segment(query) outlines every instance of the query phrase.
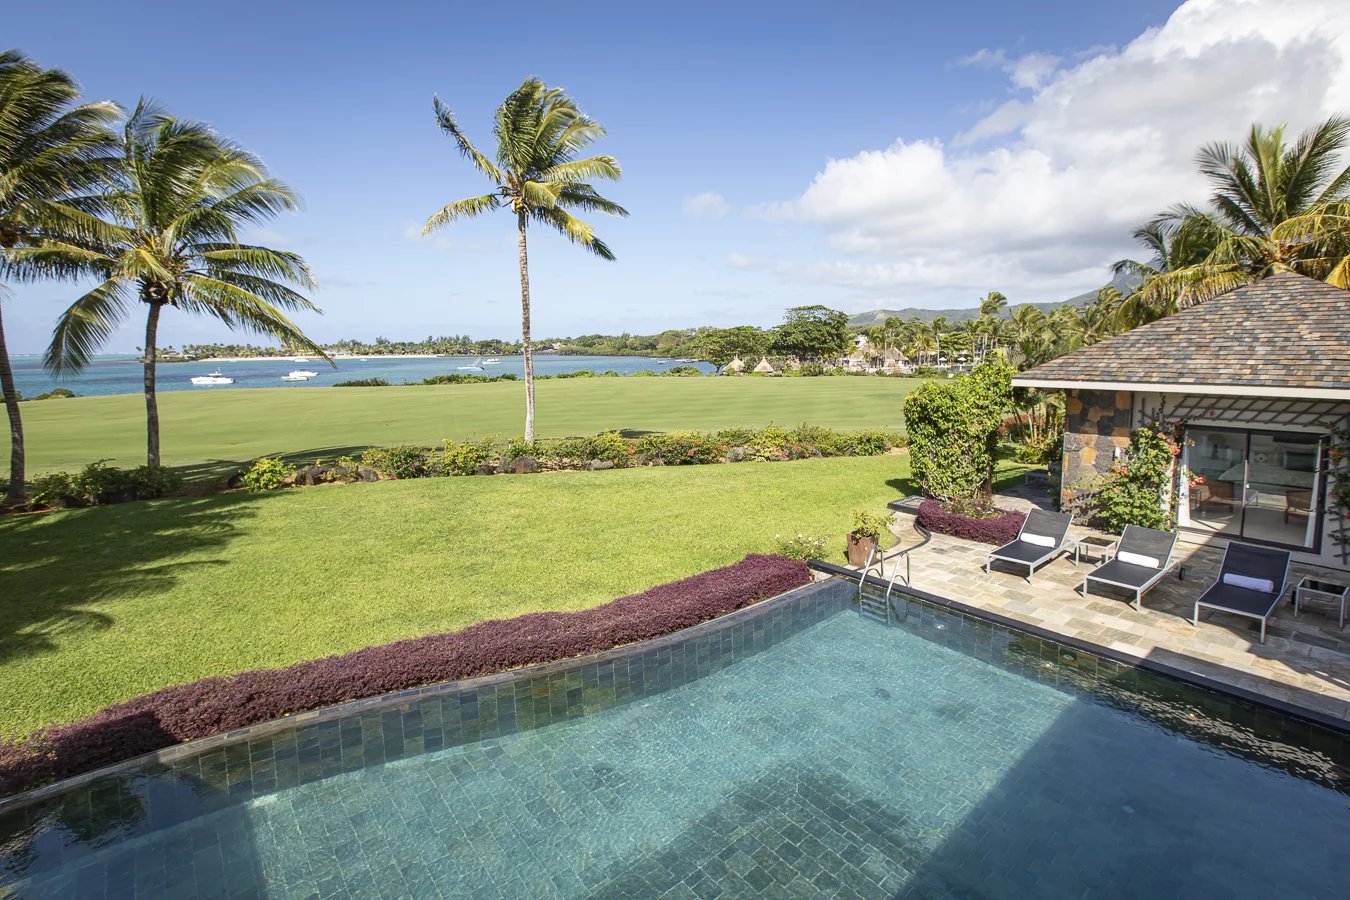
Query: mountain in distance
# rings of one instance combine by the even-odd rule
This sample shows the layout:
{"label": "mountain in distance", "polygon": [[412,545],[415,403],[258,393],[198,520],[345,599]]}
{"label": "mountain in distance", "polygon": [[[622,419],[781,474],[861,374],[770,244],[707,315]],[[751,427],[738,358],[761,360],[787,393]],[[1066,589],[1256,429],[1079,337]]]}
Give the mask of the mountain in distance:
{"label": "mountain in distance", "polygon": [[[902,320],[914,317],[926,323],[930,323],[939,317],[946,317],[949,322],[956,323],[979,318],[979,307],[967,308],[945,309],[930,309],[910,307],[899,309],[878,309],[857,313],[850,316],[848,324],[853,327],[868,328],[882,324],[886,318],[894,316]],[[1025,305],[1034,306],[1045,312],[1063,305],[1083,306],[1095,298],[1097,291],[1093,290],[1062,301],[1042,302],[1029,304],[1010,302],[1009,309]],[[1123,274],[1114,276],[1107,286],[1113,286],[1123,294],[1128,294],[1138,286],[1139,279]]]}

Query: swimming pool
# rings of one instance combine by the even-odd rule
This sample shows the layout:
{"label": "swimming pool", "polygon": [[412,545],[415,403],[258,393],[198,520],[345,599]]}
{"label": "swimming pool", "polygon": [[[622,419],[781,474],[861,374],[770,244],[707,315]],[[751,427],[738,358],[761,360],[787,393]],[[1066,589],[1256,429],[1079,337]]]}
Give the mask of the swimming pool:
{"label": "swimming pool", "polygon": [[300,723],[263,727],[212,748],[96,780],[0,815],[0,887],[27,896],[649,896],[1095,896],[1332,897],[1350,883],[1350,855],[1339,851],[1350,830],[1350,747],[1341,733],[918,601],[903,622],[874,618],[853,602],[857,584],[832,580],[637,649],[365,704]]}

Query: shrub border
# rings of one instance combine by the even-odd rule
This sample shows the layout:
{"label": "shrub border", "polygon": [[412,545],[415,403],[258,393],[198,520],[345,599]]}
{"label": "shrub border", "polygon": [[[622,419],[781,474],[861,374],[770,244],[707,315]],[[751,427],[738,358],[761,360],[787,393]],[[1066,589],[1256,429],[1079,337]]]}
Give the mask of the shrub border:
{"label": "shrub border", "polygon": [[916,520],[928,530],[995,546],[1001,546],[1015,539],[1027,514],[1014,510],[1000,509],[1000,515],[992,518],[983,519],[966,516],[946,510],[938,500],[926,499],[919,504]]}
{"label": "shrub border", "polygon": [[[149,764],[162,763],[270,733],[348,715],[355,710],[402,704],[412,697],[452,691],[568,668],[634,652],[634,647],[646,645],[650,649],[697,634],[698,629],[762,606],[763,601],[779,598],[811,584],[813,578],[804,562],[752,553],[737,563],[697,574],[581,611],[529,613],[509,619],[486,620],[456,631],[411,638],[279,668],[255,670],[175,685],[110,706],[86,719],[42,731],[14,743],[0,745],[0,814],[110,774]],[[362,664],[386,660],[386,680],[409,674],[393,664],[405,659],[408,650],[437,652],[429,662],[463,674],[305,707],[289,713],[248,718],[261,710],[243,710],[242,720],[195,737],[121,753],[110,750],[107,739],[121,726],[131,742],[168,734],[157,726],[147,734],[144,714],[155,712],[154,702],[190,701],[202,690],[218,703],[230,701],[229,691],[241,687],[249,700],[249,679],[273,679],[278,686],[329,678],[345,666],[356,680],[371,673]],[[594,645],[586,651],[563,656],[556,651],[568,642]],[[562,635],[552,649],[534,639],[539,631]],[[521,662],[497,661],[511,653],[513,641]],[[627,628],[647,635],[625,639]],[[455,658],[455,651],[467,650],[468,659]],[[323,683],[302,686],[322,691]]]}

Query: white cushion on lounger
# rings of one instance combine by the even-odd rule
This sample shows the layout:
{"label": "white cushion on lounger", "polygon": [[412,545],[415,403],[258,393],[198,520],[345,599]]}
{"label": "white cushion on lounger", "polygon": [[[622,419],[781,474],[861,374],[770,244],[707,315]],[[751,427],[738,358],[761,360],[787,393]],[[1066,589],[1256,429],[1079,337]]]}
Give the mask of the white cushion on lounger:
{"label": "white cushion on lounger", "polygon": [[1116,558],[1121,562],[1138,566],[1156,569],[1159,568],[1160,562],[1158,558],[1141,554],[1138,554],[1127,551],[1122,551],[1117,554]]}
{"label": "white cushion on lounger", "polygon": [[1224,573],[1223,582],[1230,585],[1268,593],[1274,591],[1274,583],[1268,579],[1264,579],[1233,573]]}
{"label": "white cushion on lounger", "polygon": [[1049,548],[1055,546],[1056,542],[1054,537],[1031,534],[1022,534],[1019,540],[1040,546]]}

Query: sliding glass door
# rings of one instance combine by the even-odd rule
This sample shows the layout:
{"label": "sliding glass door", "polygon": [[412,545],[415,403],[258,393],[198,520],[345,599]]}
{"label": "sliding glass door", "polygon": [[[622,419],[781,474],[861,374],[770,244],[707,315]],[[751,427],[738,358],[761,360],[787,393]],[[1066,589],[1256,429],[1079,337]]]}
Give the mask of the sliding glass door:
{"label": "sliding glass door", "polygon": [[1315,551],[1319,541],[1318,529],[1323,436],[1309,433],[1250,431],[1217,428],[1195,427],[1186,429],[1187,444],[1183,460],[1191,476],[1185,523],[1218,534]]}

